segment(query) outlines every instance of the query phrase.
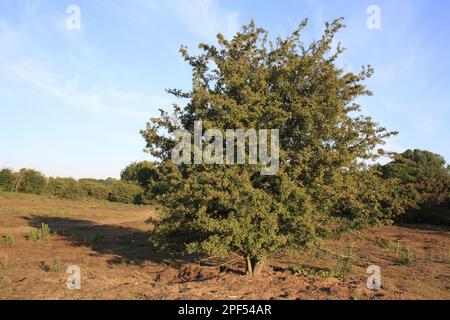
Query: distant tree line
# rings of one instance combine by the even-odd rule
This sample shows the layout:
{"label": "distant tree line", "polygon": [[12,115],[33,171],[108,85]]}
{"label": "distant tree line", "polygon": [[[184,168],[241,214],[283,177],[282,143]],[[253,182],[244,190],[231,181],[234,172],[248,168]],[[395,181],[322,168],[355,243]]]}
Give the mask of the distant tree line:
{"label": "distant tree line", "polygon": [[8,168],[4,168],[0,170],[0,191],[7,192],[15,192],[31,194],[45,194],[64,199],[78,200],[84,198],[89,198],[131,204],[144,204],[143,190],[140,186],[132,181],[120,180],[111,178],[103,179],[81,179],[77,180],[72,178],[47,177],[40,172],[33,169],[22,169],[16,172]]}

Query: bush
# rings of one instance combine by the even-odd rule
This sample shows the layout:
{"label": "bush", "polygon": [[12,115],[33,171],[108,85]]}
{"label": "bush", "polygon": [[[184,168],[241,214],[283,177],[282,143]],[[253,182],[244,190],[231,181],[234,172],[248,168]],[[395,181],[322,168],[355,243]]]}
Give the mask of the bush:
{"label": "bush", "polygon": [[76,200],[77,199],[81,199],[83,196],[83,191],[79,183],[75,179],[71,178],[49,178],[48,183],[46,188],[46,192],[51,195],[55,196],[59,198]]}
{"label": "bush", "polygon": [[450,178],[449,169],[443,157],[437,154],[428,151],[415,149],[416,150],[408,150],[396,156],[395,160],[381,167],[381,171],[384,178],[392,184],[393,196],[403,211],[401,215],[397,216],[396,221],[410,223],[422,223],[444,225],[450,225]]}
{"label": "bush", "polygon": [[143,191],[142,188],[134,184],[122,181],[118,181],[113,184],[112,189],[109,195],[109,200],[113,202],[117,202],[131,204],[142,204],[142,195]]}
{"label": "bush", "polygon": [[106,184],[96,180],[84,179],[79,181],[81,189],[83,190],[83,193],[89,197],[100,200],[108,200],[109,194],[110,194],[112,189],[111,186],[107,185]]}
{"label": "bush", "polygon": [[145,197],[149,200],[155,197],[154,189],[155,185],[158,180],[158,170],[157,166],[153,163],[148,161],[143,161],[139,162],[134,162],[127,166],[121,173],[121,180],[131,182],[140,186],[143,188]]}
{"label": "bush", "polygon": [[414,195],[409,198],[409,205],[406,209],[404,214],[399,217],[396,221],[407,223],[418,223],[440,225],[450,226],[450,179],[430,179],[426,181],[421,181],[414,183],[402,185],[401,188]]}
{"label": "bush", "polygon": [[40,194],[44,193],[47,182],[46,177],[41,173],[35,170],[31,169],[21,169],[19,173],[18,173],[16,189],[14,191],[25,193],[36,194]]}
{"label": "bush", "polygon": [[0,171],[0,191],[4,191],[9,192],[13,191],[14,187],[15,178],[15,174],[14,171],[8,168],[5,168]]}
{"label": "bush", "polygon": [[446,179],[450,178],[449,168],[441,155],[424,150],[415,149],[413,150],[408,149],[404,152],[396,155],[396,159],[388,163],[382,167],[382,170],[384,178],[397,178],[402,183],[413,183],[430,179]]}

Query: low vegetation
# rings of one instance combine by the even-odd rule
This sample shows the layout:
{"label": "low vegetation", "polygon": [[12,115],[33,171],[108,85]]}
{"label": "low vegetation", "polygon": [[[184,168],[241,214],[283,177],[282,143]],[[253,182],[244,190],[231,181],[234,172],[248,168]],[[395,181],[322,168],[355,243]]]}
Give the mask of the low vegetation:
{"label": "low vegetation", "polygon": [[28,237],[29,240],[33,241],[37,241],[44,240],[42,241],[48,240],[48,239],[50,235],[50,229],[48,224],[42,223],[40,228],[32,228]]}
{"label": "low vegetation", "polygon": [[4,236],[4,244],[9,247],[13,247],[15,243],[15,239],[13,235],[10,233],[8,233],[8,234]]}

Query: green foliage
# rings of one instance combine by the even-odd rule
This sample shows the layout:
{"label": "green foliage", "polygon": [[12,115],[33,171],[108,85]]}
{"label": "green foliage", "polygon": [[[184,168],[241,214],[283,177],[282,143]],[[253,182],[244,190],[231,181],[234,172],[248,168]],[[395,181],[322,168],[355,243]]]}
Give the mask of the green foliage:
{"label": "green foliage", "polygon": [[4,236],[4,242],[6,246],[10,247],[14,246],[15,242],[15,240],[14,236],[10,233]]}
{"label": "green foliage", "polygon": [[46,193],[55,196],[59,198],[76,200],[82,198],[84,194],[79,182],[72,178],[49,178],[48,183],[46,187]]}
{"label": "green foliage", "polygon": [[8,168],[3,168],[5,169],[0,170],[0,191],[3,191],[10,192],[14,190],[14,183],[16,179],[16,176],[13,170]]}
{"label": "green foliage", "polygon": [[403,190],[409,190],[409,193],[415,195],[413,197],[409,198],[410,204],[407,208],[406,213],[398,218],[399,221],[409,223],[415,223],[432,224],[450,226],[450,179],[431,179],[423,181],[402,185]]}
{"label": "green foliage", "polygon": [[39,194],[44,193],[47,182],[46,178],[43,174],[38,171],[31,169],[21,169],[18,174],[17,181],[15,188],[15,191],[24,193]]}
{"label": "green foliage", "polygon": [[50,229],[48,225],[44,223],[42,223],[40,228],[32,228],[32,229],[28,237],[29,240],[34,241],[44,240],[48,240],[48,239],[50,235]]}
{"label": "green foliage", "polygon": [[111,191],[109,195],[109,200],[114,202],[118,202],[130,204],[142,204],[142,192],[143,192],[142,188],[132,183],[121,181],[116,181],[113,185]]}
{"label": "green foliage", "polygon": [[[371,94],[362,82],[373,74],[371,66],[363,67],[360,73],[347,73],[334,63],[343,50],[339,45],[333,52],[332,40],[343,26],[341,18],[327,24],[322,37],[306,45],[301,36],[306,20],[287,38],[269,42],[267,31],[256,27],[253,22],[246,26],[229,41],[220,33],[217,37],[219,46],[200,44],[201,54],[192,57],[184,46],[180,51],[193,70],[193,89],[187,93],[173,88],[168,91],[177,97],[190,100],[184,108],[176,106],[173,116],[163,111],[160,117],[152,119],[142,133],[147,142],[147,150],[158,159],[159,182],[155,183],[154,190],[162,204],[166,207],[166,214],[156,225],[153,243],[162,249],[220,255],[233,251],[242,255],[254,266],[269,254],[287,247],[293,248],[312,245],[320,239],[347,229],[383,221],[386,209],[394,216],[397,208],[390,203],[390,194],[377,172],[368,168],[365,160],[377,159],[384,151],[374,149],[395,132],[388,132],[371,119],[360,114],[360,107],[355,101],[358,97]],[[170,152],[177,142],[172,133],[181,128],[193,133],[193,122],[200,119],[204,129],[215,128],[224,133],[226,129],[280,129],[280,168],[275,176],[260,176],[261,165],[210,165],[203,164],[175,166],[170,160]]]}
{"label": "green foliage", "polygon": [[81,188],[84,194],[86,194],[88,197],[100,200],[108,200],[109,194],[110,194],[112,189],[110,185],[105,183],[104,181],[92,179],[80,179],[79,182]]}
{"label": "green foliage", "polygon": [[414,183],[420,181],[425,181],[431,179],[450,179],[450,173],[443,156],[424,150],[417,149],[413,150],[409,149],[398,155],[395,160],[383,166],[382,170],[384,178],[396,178],[402,183]]}
{"label": "green foliage", "polygon": [[127,181],[138,185],[142,187],[147,198],[150,199],[154,197],[154,191],[153,193],[154,186],[159,177],[158,172],[157,166],[153,163],[148,161],[142,161],[140,162],[134,162],[127,166],[121,173],[121,180]]}
{"label": "green foliage", "polygon": [[417,150],[408,150],[401,154],[397,155],[395,160],[381,167],[382,174],[386,181],[392,185],[391,190],[394,191],[392,197],[399,207],[403,208],[402,214],[397,217],[397,221],[412,223],[423,223],[445,225],[450,225],[450,176],[448,168],[444,159],[442,156],[427,151]]}

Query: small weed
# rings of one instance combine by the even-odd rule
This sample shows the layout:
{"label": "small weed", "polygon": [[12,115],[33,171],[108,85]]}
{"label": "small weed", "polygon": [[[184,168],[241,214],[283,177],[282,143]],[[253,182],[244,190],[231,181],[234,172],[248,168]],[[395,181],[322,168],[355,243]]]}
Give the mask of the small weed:
{"label": "small weed", "polygon": [[15,240],[14,236],[10,233],[4,236],[4,242],[6,246],[10,247],[14,246],[15,242]]}
{"label": "small weed", "polygon": [[372,241],[376,244],[382,249],[386,249],[390,247],[389,246],[390,242],[387,240],[379,238],[376,238]]}
{"label": "small weed", "polygon": [[50,229],[48,225],[44,223],[42,223],[41,226],[41,228],[32,228],[32,229],[28,237],[29,240],[33,241],[44,240],[48,240],[50,233]]}
{"label": "small weed", "polygon": [[59,272],[61,269],[61,261],[59,256],[55,256],[48,264],[45,264],[41,267],[44,271],[49,272]]}
{"label": "small weed", "polygon": [[394,247],[394,254],[397,258],[398,256],[399,255],[401,251],[401,247],[400,242],[401,241],[397,240],[396,245]]}
{"label": "small weed", "polygon": [[8,269],[10,265],[9,261],[9,257],[7,256],[6,255],[2,263],[2,266],[4,269]]}
{"label": "small weed", "polygon": [[167,286],[167,282],[166,281],[161,279],[161,274],[159,273],[158,272],[154,280],[155,281],[151,286],[155,288],[163,288]]}
{"label": "small weed", "polygon": [[409,265],[415,262],[415,252],[413,248],[409,247],[405,247],[402,251],[402,256],[399,261],[401,265]]}
{"label": "small weed", "polygon": [[343,275],[352,274],[352,269],[353,265],[356,261],[355,253],[354,250],[353,246],[348,246],[344,254],[345,255],[339,256],[336,267],[336,272],[339,274]]}
{"label": "small weed", "polygon": [[434,250],[431,248],[427,248],[426,250],[427,262],[431,264],[434,262]]}
{"label": "small weed", "polygon": [[449,264],[450,262],[450,248],[445,255],[443,259],[444,263],[445,263]]}

